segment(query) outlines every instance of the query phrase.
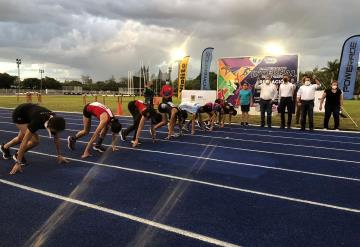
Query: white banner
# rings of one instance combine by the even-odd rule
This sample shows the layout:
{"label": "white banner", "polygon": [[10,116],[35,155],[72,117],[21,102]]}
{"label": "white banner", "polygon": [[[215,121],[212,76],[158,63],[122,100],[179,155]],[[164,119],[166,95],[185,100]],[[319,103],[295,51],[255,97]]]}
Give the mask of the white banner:
{"label": "white banner", "polygon": [[181,98],[182,102],[191,102],[195,103],[204,104],[215,101],[217,95],[216,90],[207,90],[203,91],[199,90],[183,90],[181,93]]}

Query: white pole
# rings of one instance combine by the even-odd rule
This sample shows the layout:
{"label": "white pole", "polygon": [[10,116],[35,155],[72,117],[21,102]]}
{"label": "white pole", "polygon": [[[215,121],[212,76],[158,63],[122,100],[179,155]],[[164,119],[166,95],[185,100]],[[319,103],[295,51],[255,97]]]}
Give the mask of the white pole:
{"label": "white pole", "polygon": [[139,94],[141,97],[142,83],[143,69],[142,70],[143,63],[141,59],[140,64],[140,77],[139,90]]}

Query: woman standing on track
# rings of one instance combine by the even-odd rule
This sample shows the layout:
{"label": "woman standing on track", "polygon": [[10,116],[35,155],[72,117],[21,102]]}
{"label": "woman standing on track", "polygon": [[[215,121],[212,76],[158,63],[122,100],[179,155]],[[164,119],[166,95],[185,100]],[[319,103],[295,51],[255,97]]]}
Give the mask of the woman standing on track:
{"label": "woman standing on track", "polygon": [[329,122],[331,115],[333,115],[334,121],[334,128],[335,130],[339,130],[340,118],[340,113],[341,109],[343,106],[343,95],[342,91],[338,88],[338,83],[337,81],[333,81],[331,85],[331,89],[329,89],[325,90],[321,98],[320,105],[320,112],[322,109],[323,103],[326,98],[325,106],[324,127],[324,129],[329,129]]}
{"label": "woman standing on track", "polygon": [[[90,152],[91,146],[95,150],[102,153],[107,149],[102,146],[102,143],[107,133],[109,126],[110,126],[112,133],[112,148],[114,152],[116,149],[115,145],[116,135],[120,132],[122,127],[117,118],[114,117],[114,115],[110,109],[104,105],[98,102],[94,102],[89,104],[85,105],[83,112],[83,130],[79,131],[75,136],[68,136],[68,147],[70,150],[74,150],[76,141],[81,138],[88,134],[89,134],[91,126],[91,117],[95,116],[100,122],[94,133],[88,143],[81,157],[86,158],[90,156]],[[96,144],[94,146],[93,143],[97,140]]]}
{"label": "woman standing on track", "polygon": [[27,103],[18,106],[13,112],[12,119],[19,131],[18,136],[17,136],[7,143],[0,146],[0,150],[2,153],[4,159],[11,159],[10,148],[20,143],[20,148],[13,156],[13,158],[16,162],[12,168],[10,174],[15,174],[18,172],[22,172],[22,167],[27,164],[24,155],[25,153],[35,147],[39,144],[39,137],[36,132],[40,129],[46,129],[48,132],[50,137],[54,135],[54,141],[57,154],[57,159],[58,163],[68,162],[60,153],[60,142],[59,133],[65,129],[65,122],[64,118],[56,116],[56,114],[48,109],[35,104]]}

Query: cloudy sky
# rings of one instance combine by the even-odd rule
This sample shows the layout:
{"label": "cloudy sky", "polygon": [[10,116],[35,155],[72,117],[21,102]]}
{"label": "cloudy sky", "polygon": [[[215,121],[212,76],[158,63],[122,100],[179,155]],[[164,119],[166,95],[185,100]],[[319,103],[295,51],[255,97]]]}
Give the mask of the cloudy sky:
{"label": "cloudy sky", "polygon": [[[89,75],[96,80],[105,80],[113,75],[117,78],[127,75],[128,70],[136,71],[141,61],[150,66],[151,71],[165,70],[174,60],[173,51],[181,46],[190,57],[189,78],[199,74],[202,49],[210,46],[214,47],[214,58],[265,54],[264,45],[270,42],[275,42],[282,45],[287,53],[297,53],[301,55],[300,70],[311,69],[316,66],[323,67],[328,60],[339,58],[342,44],[348,36],[360,33],[360,0],[354,0],[196,0],[126,0],[0,0],[0,72],[17,73],[15,58],[22,58],[23,64],[21,65],[22,77],[39,77],[39,68],[44,68],[46,75],[62,80],[69,79],[79,79],[81,75]],[[217,70],[213,64],[212,71]]]}

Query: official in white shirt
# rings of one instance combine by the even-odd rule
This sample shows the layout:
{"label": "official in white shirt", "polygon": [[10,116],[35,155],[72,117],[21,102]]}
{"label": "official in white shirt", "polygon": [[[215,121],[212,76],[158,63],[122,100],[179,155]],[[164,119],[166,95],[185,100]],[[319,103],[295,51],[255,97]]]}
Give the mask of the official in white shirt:
{"label": "official in white shirt", "polygon": [[278,109],[279,107],[279,112],[281,115],[281,124],[280,128],[285,128],[285,113],[287,109],[288,115],[287,124],[287,128],[291,129],[291,125],[293,110],[293,104],[294,106],[293,100],[293,96],[295,88],[295,85],[289,82],[289,77],[285,75],[283,78],[283,83],[280,84],[279,89],[279,104]]}
{"label": "official in white shirt", "polygon": [[298,104],[301,104],[301,130],[305,130],[306,121],[306,117],[308,114],[309,120],[309,128],[311,132],[314,128],[313,117],[313,112],[315,96],[315,92],[318,88],[319,89],[321,84],[319,80],[314,77],[313,77],[316,83],[317,84],[311,84],[311,80],[310,77],[306,76],[305,79],[304,85],[301,86],[298,91],[297,96],[297,100]]}
{"label": "official in white shirt", "polygon": [[[271,81],[269,77],[267,77],[261,80],[257,81],[255,85],[255,89],[260,89],[260,101],[261,121],[261,127],[265,127],[265,111],[267,114],[267,125],[270,129],[271,127],[272,109],[272,105],[277,96],[277,88]],[[261,82],[265,80],[264,84]]]}

